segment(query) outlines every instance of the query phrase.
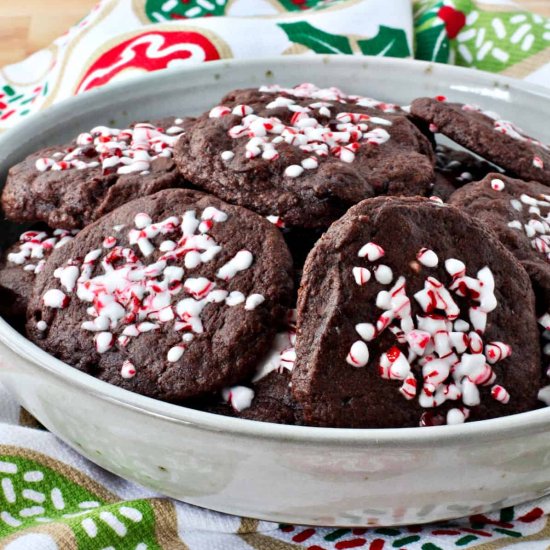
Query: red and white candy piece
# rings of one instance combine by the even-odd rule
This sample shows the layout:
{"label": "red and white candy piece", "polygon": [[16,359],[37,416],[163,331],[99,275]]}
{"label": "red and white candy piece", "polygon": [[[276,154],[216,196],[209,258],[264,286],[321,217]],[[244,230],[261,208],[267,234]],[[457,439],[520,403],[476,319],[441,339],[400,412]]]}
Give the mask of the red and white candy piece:
{"label": "red and white candy piece", "polygon": [[52,308],[59,309],[63,309],[67,307],[69,303],[69,297],[60,290],[56,289],[48,289],[44,294],[42,299],[45,306]]}
{"label": "red and white candy piece", "polygon": [[373,262],[378,260],[383,257],[385,253],[384,249],[380,246],[372,242],[370,242],[361,247],[358,253],[358,257],[364,258],[365,257],[369,262]]}
{"label": "red and white candy piece", "polygon": [[355,367],[364,367],[368,363],[369,357],[369,353],[368,346],[362,341],[356,341],[351,347],[346,360],[349,364]]}
{"label": "red and white candy piece", "polygon": [[533,166],[536,168],[540,169],[544,169],[544,163],[542,159],[538,156],[535,155],[533,159]]}
{"label": "red and white candy piece", "polygon": [[470,414],[468,409],[461,407],[463,408],[453,408],[448,411],[446,417],[446,423],[449,425],[455,425],[464,423],[468,418]]}
{"label": "red and white candy piece", "polygon": [[416,257],[419,262],[423,265],[427,267],[436,267],[438,264],[438,257],[434,251],[427,248],[422,248],[418,253]]}
{"label": "red and white candy piece", "polygon": [[98,332],[94,338],[95,344],[96,349],[98,353],[102,354],[111,349],[113,345],[115,340],[113,334],[109,332]]}
{"label": "red and white candy piece", "polygon": [[361,267],[353,267],[352,272],[354,279],[356,283],[361,286],[367,283],[371,279],[371,274],[369,270],[365,268]]}
{"label": "red and white candy piece", "polygon": [[210,119],[211,118],[221,118],[222,116],[226,116],[230,114],[231,114],[231,109],[225,106],[221,105],[213,107],[209,114]]}
{"label": "red and white candy piece", "polygon": [[241,412],[251,406],[255,394],[252,389],[244,386],[235,386],[233,387],[222,389],[222,396],[225,402],[229,403],[234,410]]}
{"label": "red and white candy piece", "polygon": [[136,374],[136,370],[134,364],[127,360],[125,361],[124,361],[120,371],[121,377],[125,379],[129,379],[133,378]]}
{"label": "red and white candy piece", "polygon": [[496,191],[503,191],[505,187],[505,185],[504,181],[498,178],[493,178],[490,183],[492,189]]}
{"label": "red and white candy piece", "polygon": [[500,342],[490,342],[485,348],[485,354],[487,361],[491,364],[501,361],[512,355],[512,349],[510,345]]}
{"label": "red and white candy piece", "polygon": [[500,385],[494,385],[491,389],[491,394],[493,398],[501,403],[506,404],[510,401],[510,395],[506,389]]}

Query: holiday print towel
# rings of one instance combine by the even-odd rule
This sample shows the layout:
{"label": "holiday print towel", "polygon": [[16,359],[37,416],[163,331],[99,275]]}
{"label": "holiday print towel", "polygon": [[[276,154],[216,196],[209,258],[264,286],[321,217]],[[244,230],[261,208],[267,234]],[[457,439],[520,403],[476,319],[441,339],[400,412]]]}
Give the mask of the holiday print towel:
{"label": "holiday print towel", "polygon": [[[550,20],[520,10],[507,0],[418,0],[412,8],[409,0],[103,0],[91,13],[50,46],[23,61],[0,70],[0,132],[12,126],[25,117],[67,97],[145,72],[233,57],[242,58],[255,56],[335,54],[411,57],[491,71],[550,85]],[[406,549],[410,550],[523,548],[532,550],[550,547],[550,497],[490,514],[485,514],[434,525],[360,529],[314,528],[270,523],[211,512],[172,500],[110,474],[86,460],[43,429],[0,386],[0,547],[12,550],[128,550],[240,550],[285,550]]]}

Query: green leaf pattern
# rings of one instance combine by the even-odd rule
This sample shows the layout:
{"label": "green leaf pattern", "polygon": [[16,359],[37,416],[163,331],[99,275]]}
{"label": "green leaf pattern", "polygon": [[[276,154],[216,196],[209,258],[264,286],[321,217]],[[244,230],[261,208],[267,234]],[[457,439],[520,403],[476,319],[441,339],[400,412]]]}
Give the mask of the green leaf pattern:
{"label": "green leaf pattern", "polygon": [[474,9],[468,13],[466,26],[459,34],[456,39],[456,62],[460,65],[498,72],[518,63],[550,46],[550,20],[544,20],[541,16],[525,12],[506,12],[502,13],[490,12]]}
{"label": "green leaf pattern", "polygon": [[[493,11],[481,9],[473,0],[421,0],[414,3],[415,39],[415,57],[419,59],[460,65],[493,72],[501,72],[543,51],[548,51],[550,57],[550,19],[524,11],[517,11],[512,8],[508,11]],[[466,17],[466,23],[455,38],[449,40],[444,22],[438,15],[439,11],[443,6],[451,7],[462,12]]]}
{"label": "green leaf pattern", "polygon": [[408,57],[411,53],[406,34],[404,30],[380,25],[378,34],[370,39],[366,39],[358,40],[358,45],[362,53],[366,55],[401,57]]}
{"label": "green leaf pattern", "polygon": [[[229,6],[231,4],[230,0],[189,0],[185,1],[177,0],[145,0],[144,10],[148,19],[153,22],[159,22],[177,19],[193,19],[208,16],[220,16],[226,14]],[[288,12],[301,11],[307,9],[322,9],[339,3],[343,0],[278,0],[278,3],[283,10]]]}
{"label": "green leaf pattern", "polygon": [[0,455],[0,486],[1,490],[0,507],[0,538],[21,534],[23,540],[28,537],[29,532],[54,522],[68,527],[73,534],[78,548],[93,550],[108,547],[116,549],[138,548],[152,550],[161,549],[155,539],[155,518],[152,505],[146,500],[110,503],[90,489],[70,478],[63,473],[32,459],[19,456]]}
{"label": "green leaf pattern", "polygon": [[331,34],[314,27],[310,23],[303,21],[292,23],[279,23],[279,25],[285,32],[291,42],[302,44],[317,53],[328,54],[352,54],[352,50],[349,38],[342,35]]}
{"label": "green leaf pattern", "polygon": [[384,26],[380,26],[377,34],[370,38],[355,39],[345,35],[338,35],[329,33],[315,27],[305,21],[301,21],[293,23],[282,23],[278,24],[285,32],[291,42],[305,46],[316,53],[327,54],[347,54],[360,53],[367,55],[401,57],[408,57],[411,53],[406,34],[404,30]]}

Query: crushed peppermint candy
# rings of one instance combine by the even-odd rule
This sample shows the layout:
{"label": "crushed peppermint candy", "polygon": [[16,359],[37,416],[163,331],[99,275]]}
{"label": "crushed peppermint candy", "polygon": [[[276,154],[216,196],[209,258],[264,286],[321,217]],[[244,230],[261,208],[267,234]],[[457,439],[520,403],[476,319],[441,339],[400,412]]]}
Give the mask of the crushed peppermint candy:
{"label": "crushed peppermint candy", "polygon": [[525,142],[539,147],[546,150],[550,150],[548,146],[537,139],[527,136],[524,131],[512,122],[501,118],[499,114],[491,111],[483,110],[480,106],[471,104],[466,104],[462,106],[462,110],[468,112],[468,111],[480,113],[493,120],[494,131],[508,136],[518,141]]}
{"label": "crushed peppermint candy", "polygon": [[542,402],[547,406],[550,406],[550,385],[547,385],[539,390],[538,395],[538,400]]}
{"label": "crushed peppermint candy", "polygon": [[[259,91],[274,94],[274,100],[266,105],[268,110],[280,108],[288,109],[292,114],[289,124],[274,116],[263,117],[254,113],[254,109],[248,105],[238,105],[232,109],[222,105],[214,107],[209,114],[209,118],[218,118],[230,115],[240,117],[240,121],[229,129],[228,134],[233,139],[246,138],[245,151],[245,158],[250,159],[260,157],[265,160],[273,161],[279,158],[278,146],[283,143],[294,146],[307,155],[299,164],[292,164],[285,167],[284,175],[289,178],[298,178],[306,171],[317,169],[321,159],[333,156],[346,163],[352,163],[359,149],[366,146],[380,146],[390,139],[390,135],[385,128],[392,125],[392,121],[387,118],[352,111],[355,106],[376,108],[385,112],[396,112],[398,107],[358,96],[347,96],[336,88],[320,89],[310,84],[305,84],[291,89],[274,86],[262,86]],[[337,113],[333,116],[331,110],[335,103],[349,105],[350,111]],[[301,99],[322,100],[304,106],[288,95]],[[231,160],[234,156],[233,151],[223,151],[221,155],[222,160]]]}
{"label": "crushed peppermint candy", "polygon": [[134,377],[136,373],[136,370],[134,364],[127,360],[123,362],[120,373],[122,378],[126,379],[130,379]]}
{"label": "crushed peppermint candy", "polygon": [[296,358],[295,344],[296,340],[296,310],[292,309],[287,312],[284,330],[276,334],[270,350],[256,368],[256,373],[252,381],[253,383],[257,382],[272,372],[292,371]]}
{"label": "crushed peppermint candy", "polygon": [[44,304],[48,307],[58,309],[62,309],[66,307],[69,303],[69,298],[61,291],[57,289],[50,289],[44,293],[43,300]]}
{"label": "crushed peppermint candy", "polygon": [[538,156],[535,155],[533,159],[533,166],[536,168],[540,169],[544,169],[544,163],[542,159]]}
{"label": "crushed peppermint candy", "polygon": [[131,128],[121,129],[99,126],[95,127],[88,132],[80,134],[76,140],[76,147],[71,147],[53,154],[52,157],[39,158],[34,165],[39,172],[75,169],[81,170],[101,167],[103,175],[114,173],[121,174],[137,173],[142,174],[149,173],[153,160],[160,158],[172,158],[173,148],[184,129],[178,126],[173,126],[165,130],[148,123],[138,123]]}
{"label": "crushed peppermint candy", "polygon": [[[511,346],[503,342],[484,342],[483,338],[488,316],[498,306],[494,290],[495,283],[491,270],[487,267],[481,268],[475,277],[467,274],[466,264],[455,258],[449,258],[444,261],[445,270],[452,280],[448,284],[429,275],[425,277],[423,288],[410,297],[407,291],[407,279],[400,275],[388,290],[379,290],[376,299],[376,307],[382,311],[375,323],[360,322],[354,327],[360,339],[352,344],[345,359],[348,364],[357,368],[367,367],[370,360],[369,344],[389,330],[397,341],[379,356],[376,367],[381,378],[401,381],[400,393],[406,400],[417,399],[422,408],[431,409],[449,401],[457,401],[457,406],[449,410],[446,417],[439,419],[436,423],[459,424],[469,417],[469,408],[480,404],[479,386],[491,386],[491,397],[503,404],[509,403],[510,395],[504,387],[495,383],[496,377],[493,365],[513,355]],[[383,248],[371,242],[360,248],[358,255],[371,264],[383,256]],[[435,252],[422,247],[415,256],[419,263],[428,268],[437,266],[440,260]],[[374,273],[379,283],[389,285],[394,281],[388,277],[386,283],[376,276],[384,266],[377,264],[353,269]],[[465,316],[462,312],[456,300],[468,299],[470,305]],[[416,302],[424,313],[413,317],[412,312],[412,299]],[[433,421],[423,417],[419,425],[433,425]],[[361,280],[369,280],[370,276],[361,272]],[[421,379],[414,373],[421,371]],[[545,321],[550,322],[550,313]],[[356,270],[353,275],[357,283]]]}
{"label": "crushed peppermint candy", "polygon": [[[542,194],[534,196],[522,193],[519,199],[511,199],[510,203],[513,213],[517,212],[515,219],[511,220],[506,224],[509,228],[523,232],[529,240],[532,248],[545,257],[546,261],[550,261],[550,195]],[[528,217],[528,221],[525,223],[520,219],[519,215]]]}
{"label": "crushed peppermint candy", "polygon": [[[196,210],[188,210],[180,216],[172,216],[156,222],[146,213],[138,213],[134,219],[134,227],[128,229],[128,241],[137,247],[144,257],[150,256],[156,249],[159,253],[154,262],[146,264],[131,247],[126,248],[119,244],[119,237],[109,235],[104,239],[102,248],[91,250],[81,259],[68,261],[54,271],[54,277],[58,279],[63,290],[52,288],[43,294],[43,305],[52,308],[66,308],[69,303],[69,295],[88,305],[87,313],[90,318],[82,323],[81,329],[92,333],[97,353],[103,354],[114,348],[123,349],[134,339],[145,333],[159,331],[164,323],[171,323],[175,332],[181,335],[181,342],[168,349],[166,360],[171,363],[179,362],[195,334],[203,333],[202,311],[209,304],[232,307],[244,304],[243,310],[250,311],[260,306],[266,300],[262,294],[254,293],[247,296],[238,290],[229,291],[224,289],[225,283],[250,268],[255,258],[248,250],[241,250],[218,268],[216,281],[196,274],[186,278],[185,271],[211,262],[222,252],[222,248],[209,233],[216,223],[224,223],[228,218],[227,213],[209,205],[198,218]],[[122,365],[121,376],[130,378],[130,370]],[[174,265],[173,261],[180,261],[185,267]]]}
{"label": "crushed peppermint candy", "polygon": [[423,265],[427,267],[436,267],[438,264],[438,257],[434,251],[427,248],[422,248],[417,255],[417,260]]}
{"label": "crushed peppermint candy", "polygon": [[233,409],[238,412],[241,412],[251,406],[255,393],[252,389],[245,386],[235,386],[222,390],[222,396],[225,402],[230,404]]}
{"label": "crushed peppermint candy", "polygon": [[492,189],[496,191],[500,191],[504,190],[505,186],[505,184],[503,180],[497,178],[493,178],[490,183]]}
{"label": "crushed peppermint candy", "polygon": [[37,274],[43,270],[47,255],[55,249],[60,248],[69,242],[78,231],[76,230],[71,231],[61,229],[57,229],[50,233],[46,231],[25,231],[19,238],[19,250],[16,252],[12,252],[7,255],[8,262],[22,266],[25,271]]}
{"label": "crushed peppermint candy", "polygon": [[303,99],[316,99],[321,100],[313,106],[320,110],[331,106],[327,102],[349,103],[370,108],[374,108],[387,113],[398,113],[401,109],[398,105],[363,96],[346,94],[341,90],[335,87],[325,88],[320,88],[311,83],[303,83],[292,88],[284,87],[275,84],[271,85],[264,85],[259,88],[259,92],[275,94],[279,95],[274,102],[284,105],[291,104],[292,100],[283,96],[288,95]]}
{"label": "crushed peppermint candy", "polygon": [[286,227],[284,221],[280,216],[276,215],[269,215],[265,217],[267,218],[266,219],[277,227],[282,229]]}

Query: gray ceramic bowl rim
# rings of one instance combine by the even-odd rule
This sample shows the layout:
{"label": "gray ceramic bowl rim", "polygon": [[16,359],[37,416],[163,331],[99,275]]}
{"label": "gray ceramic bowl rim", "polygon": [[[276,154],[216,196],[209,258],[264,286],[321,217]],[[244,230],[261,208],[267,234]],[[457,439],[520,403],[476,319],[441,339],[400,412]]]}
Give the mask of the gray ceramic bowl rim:
{"label": "gray ceramic bowl rim", "polygon": [[[191,409],[146,397],[115,386],[86,374],[53,357],[32,343],[0,317],[0,342],[22,357],[28,359],[51,375],[83,390],[100,399],[125,407],[139,410],[147,415],[160,417],[169,422],[189,424],[198,429],[255,438],[336,446],[343,444],[349,447],[362,447],[373,445],[384,447],[424,447],[431,444],[462,441],[470,443],[486,443],[492,440],[513,436],[519,432],[523,435],[540,432],[545,428],[550,429],[550,407],[509,416],[458,425],[424,428],[364,429],[349,429],[283,425],[229,417]],[[0,152],[14,135],[23,132],[32,132],[34,125],[55,122],[57,115],[71,109],[75,110],[99,97],[114,93],[121,93],[134,87],[137,81],[161,81],[174,73],[187,73],[215,72],[217,67],[238,67],[256,64],[267,66],[271,63],[281,63],[281,57],[268,58],[214,61],[190,68],[176,67],[126,80],[64,100],[42,112],[37,113],[19,125],[0,136]],[[379,64],[406,70],[415,65],[419,70],[430,71],[434,66],[459,81],[461,77],[471,78],[474,71],[459,67],[406,59],[357,57],[357,64]],[[550,101],[550,91],[545,87],[494,74],[475,71],[481,80],[497,80],[501,88],[509,87],[524,91]],[[308,62],[331,64],[344,60],[349,64],[351,57],[336,55],[308,57]],[[300,56],[288,56],[283,62],[290,64],[302,64],[304,58]]]}

